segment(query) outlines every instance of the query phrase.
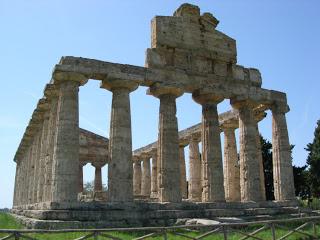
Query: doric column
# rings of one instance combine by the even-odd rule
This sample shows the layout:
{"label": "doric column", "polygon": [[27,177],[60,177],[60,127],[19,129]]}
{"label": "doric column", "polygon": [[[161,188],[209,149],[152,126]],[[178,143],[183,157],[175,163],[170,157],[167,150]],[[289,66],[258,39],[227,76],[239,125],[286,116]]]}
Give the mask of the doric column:
{"label": "doric column", "polygon": [[152,154],[152,164],[151,181],[151,198],[157,198],[158,196],[157,179],[157,153],[155,150]]}
{"label": "doric column", "polygon": [[34,182],[35,168],[36,160],[37,142],[37,136],[34,136],[32,143],[32,150],[30,154],[30,160],[28,164],[28,199],[27,203],[30,204],[34,203]]}
{"label": "doric column", "polygon": [[86,82],[87,78],[81,74],[73,73],[56,73],[54,76],[54,80],[58,85],[59,94],[57,112],[58,112],[56,133],[54,146],[53,163],[53,169],[52,202],[70,202],[77,201],[78,189],[78,179],[79,175],[78,171],[79,167],[79,103],[78,98],[79,86],[82,82]]}
{"label": "doric column", "polygon": [[190,138],[189,147],[189,169],[190,173],[189,184],[189,194],[188,198],[192,201],[198,202],[201,201],[202,190],[201,179],[201,160],[200,156],[198,140],[192,137]]}
{"label": "doric column", "polygon": [[47,139],[49,128],[49,114],[50,116],[49,110],[49,106],[47,98],[44,103],[37,107],[40,109],[44,111],[43,118],[42,129],[40,133],[39,140],[39,145],[38,166],[38,173],[37,198],[37,202],[41,202],[44,201],[44,188],[45,176],[46,172],[45,171],[45,167],[46,163],[45,162],[47,143]]}
{"label": "doric column", "polygon": [[264,172],[263,159],[261,145],[260,135],[258,125],[258,121],[256,124],[256,129],[257,133],[256,137],[257,151],[257,159],[259,163],[259,171],[260,177],[259,175],[260,180],[260,184],[261,198],[262,201],[265,201],[266,199],[265,183]]}
{"label": "doric column", "polygon": [[187,193],[187,186],[186,173],[185,156],[184,150],[184,146],[180,145],[179,147],[179,151],[180,167],[180,185],[182,198],[184,199],[188,198]]}
{"label": "doric column", "polygon": [[15,179],[14,190],[13,203],[13,207],[14,207],[18,206],[19,192],[20,191],[19,186],[20,188],[18,181],[19,183],[20,175],[20,170],[21,164],[21,160],[19,159],[16,163]]}
{"label": "doric column", "polygon": [[139,161],[135,161],[133,164],[133,192],[134,196],[141,195],[141,162]]}
{"label": "doric column", "polygon": [[102,180],[102,174],[101,169],[103,165],[104,164],[98,164],[96,163],[91,165],[95,167],[95,171],[94,186],[94,192],[99,192],[103,191]]}
{"label": "doric column", "polygon": [[211,202],[215,201],[220,202],[225,201],[224,182],[221,147],[220,132],[218,115],[217,108],[217,104],[224,99],[210,94],[204,94],[200,91],[196,91],[193,95],[193,99],[198,103],[202,105],[202,124],[201,128],[202,150],[202,202]]}
{"label": "doric column", "polygon": [[49,104],[49,115],[48,132],[46,137],[45,160],[45,173],[44,186],[43,201],[52,201],[52,188],[53,178],[52,180],[53,174],[52,175],[53,165],[53,158],[55,138],[56,134],[57,122],[57,117],[58,95],[58,91],[56,86],[52,84],[47,84],[45,90],[44,89],[44,94],[48,100]]}
{"label": "doric column", "polygon": [[129,94],[137,88],[138,84],[132,81],[128,81],[119,79],[107,79],[102,82],[101,87],[112,91],[112,108],[111,112],[110,135],[109,145],[110,157],[110,161],[108,169],[108,197],[110,202],[120,202],[133,201],[133,176],[132,153],[132,141],[131,124],[130,101]]}
{"label": "doric column", "polygon": [[144,196],[150,197],[151,189],[151,182],[150,159],[149,157],[145,157],[142,162],[142,176],[141,191],[141,195]]}
{"label": "doric column", "polygon": [[236,143],[235,132],[235,127],[224,125],[222,127],[224,134],[224,178],[225,190],[226,200],[232,202],[236,202],[241,200],[240,191],[240,167],[238,161],[238,156]]}
{"label": "doric column", "polygon": [[262,199],[261,195],[260,178],[260,165],[258,160],[257,162],[257,143],[256,139],[257,135],[256,125],[256,121],[253,114],[253,108],[257,105],[247,100],[243,101],[231,102],[234,108],[238,109],[239,113],[239,126],[240,148],[240,179],[241,197],[241,201],[245,202],[252,201],[261,201]]}
{"label": "doric column", "polygon": [[178,125],[176,115],[176,98],[182,94],[182,93],[179,89],[167,87],[152,86],[149,90],[149,93],[160,99],[159,120],[158,149],[157,148],[158,158],[158,169],[159,173],[158,180],[158,196],[160,202],[181,202],[182,198],[180,188],[180,171],[179,150]]}
{"label": "doric column", "polygon": [[78,193],[82,193],[84,189],[83,186],[83,165],[84,167],[83,163],[79,163],[78,169],[79,167],[78,174]]}
{"label": "doric column", "polygon": [[272,108],[272,141],[273,163],[274,191],[275,199],[279,201],[284,200],[291,200],[295,199],[295,194],[292,165],[291,150],[289,141],[287,125],[286,120],[285,113],[289,111],[289,107],[285,104],[275,104]]}

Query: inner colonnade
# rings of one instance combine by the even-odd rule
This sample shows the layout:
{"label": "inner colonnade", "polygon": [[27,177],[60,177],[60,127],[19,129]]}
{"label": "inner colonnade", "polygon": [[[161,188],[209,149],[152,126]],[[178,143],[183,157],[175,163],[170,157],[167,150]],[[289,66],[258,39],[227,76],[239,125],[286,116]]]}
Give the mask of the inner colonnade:
{"label": "inner colonnade", "polygon": [[[286,201],[295,199],[289,138],[285,114],[289,111],[285,93],[262,88],[262,79],[259,70],[237,65],[236,41],[215,29],[219,22],[211,13],[200,14],[200,10],[196,5],[182,4],[172,16],[157,16],[151,21],[152,33],[151,48],[147,49],[145,67],[135,66],[76,57],[62,57],[59,63],[55,65],[50,83],[45,86],[43,98],[40,99],[24,134],[14,159],[16,163],[16,175],[13,208],[22,209],[37,205],[38,209],[50,206],[54,203],[69,205],[79,201],[78,194],[82,189],[81,167],[88,162],[95,166],[96,174],[95,186],[97,192],[102,192],[101,167],[108,163],[108,184],[107,203],[127,203],[134,202],[135,197],[148,199],[152,202],[169,203],[178,203],[185,199],[192,202],[260,202],[265,200],[264,180],[258,124],[265,116],[265,110],[272,110],[272,128],[274,191],[276,201]],[[112,93],[110,132],[109,139],[99,139],[88,131],[79,129],[79,87],[83,86],[89,79],[101,81],[101,88]],[[132,141],[130,99],[130,94],[140,86],[148,87],[147,94],[159,99],[158,141],[132,152]],[[202,123],[178,132],[178,120],[176,116],[176,99],[182,95],[190,93],[194,101],[202,107]],[[233,110],[218,115],[217,105],[225,99],[229,99]],[[184,149],[187,145],[189,149],[190,175],[189,185],[187,188]],[[238,156],[235,131],[239,127],[239,156]],[[224,150],[221,149],[220,135],[222,131],[224,136]],[[203,149],[198,149],[200,141]]]}

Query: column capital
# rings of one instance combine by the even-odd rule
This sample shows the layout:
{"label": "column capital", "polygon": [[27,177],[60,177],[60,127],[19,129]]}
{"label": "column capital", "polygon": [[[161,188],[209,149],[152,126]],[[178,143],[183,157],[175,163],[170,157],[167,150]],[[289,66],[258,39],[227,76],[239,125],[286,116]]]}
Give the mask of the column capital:
{"label": "column capital", "polygon": [[171,95],[176,97],[177,98],[183,95],[184,91],[181,89],[175,86],[169,85],[162,85],[158,83],[155,84],[154,84],[147,90],[147,94],[158,98],[163,95]]}
{"label": "column capital", "polygon": [[102,80],[100,87],[101,88],[108,89],[106,90],[112,91],[116,89],[125,89],[131,92],[137,89],[139,85],[139,83],[133,80],[129,80],[116,78],[104,78],[106,79]]}
{"label": "column capital", "polygon": [[231,122],[226,122],[220,125],[220,129],[221,128],[223,132],[229,131],[233,131],[239,127],[239,122],[237,121],[235,122],[231,121],[233,122],[229,121]]}
{"label": "column capital", "polygon": [[105,165],[107,164],[104,162],[92,162],[91,165],[96,168],[101,168]]}
{"label": "column capital", "polygon": [[192,93],[192,96],[193,100],[199,104],[203,105],[206,104],[217,104],[224,100],[224,97],[216,94],[206,92],[206,91],[202,89],[198,89]]}
{"label": "column capital", "polygon": [[57,85],[51,84],[46,84],[45,88],[44,89],[44,95],[49,101],[51,97],[58,97],[58,90],[56,86]]}
{"label": "column capital", "polygon": [[240,100],[235,99],[231,99],[230,102],[230,103],[234,109],[240,110],[244,108],[247,108],[252,109],[258,106],[259,104],[256,102],[250,99]]}
{"label": "column capital", "polygon": [[65,81],[78,82],[79,84],[80,85],[84,85],[87,83],[88,79],[89,78],[80,73],[74,72],[54,72],[53,75],[53,82],[56,83],[67,82]]}

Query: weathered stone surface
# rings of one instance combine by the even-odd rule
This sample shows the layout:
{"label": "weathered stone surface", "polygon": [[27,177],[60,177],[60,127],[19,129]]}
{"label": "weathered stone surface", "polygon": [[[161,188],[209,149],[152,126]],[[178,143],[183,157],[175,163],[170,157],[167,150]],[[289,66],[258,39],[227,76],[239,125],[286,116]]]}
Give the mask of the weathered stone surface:
{"label": "weathered stone surface", "polygon": [[276,200],[291,200],[295,198],[294,184],[293,177],[292,163],[291,152],[285,115],[285,113],[289,110],[287,106],[279,105],[274,105],[272,109],[272,129],[273,163],[274,185],[274,192]]}
{"label": "weathered stone surface", "polygon": [[53,164],[52,200],[58,202],[68,202],[77,201],[78,185],[79,148],[79,112],[78,99],[79,83],[76,81],[66,81],[60,83],[58,104],[57,111],[57,126],[54,151],[53,156]]}
{"label": "weathered stone surface", "polygon": [[133,163],[133,192],[135,196],[137,195],[141,195],[141,162],[139,161]]}
{"label": "weathered stone surface", "polygon": [[234,128],[226,127],[226,125],[223,129],[224,135],[224,184],[226,199],[226,201],[236,202],[241,200],[240,193],[240,167],[238,161],[238,156]]}
{"label": "weathered stone surface", "polygon": [[182,198],[185,199],[189,196],[186,195],[188,195],[187,191],[188,191],[187,187],[186,172],[185,156],[184,151],[184,146],[179,146],[179,150],[180,172],[180,189]]}
{"label": "weathered stone surface", "polygon": [[111,88],[113,96],[112,99],[111,122],[110,127],[110,161],[108,169],[108,197],[111,202],[124,202],[133,200],[133,186],[132,151],[131,123],[130,104],[129,93],[137,87],[137,85],[131,88],[127,87],[121,87]]}
{"label": "weathered stone surface", "polygon": [[142,172],[141,189],[141,195],[145,196],[150,197],[151,189],[151,175],[150,162],[150,158],[146,157],[148,158],[143,159],[142,164]]}
{"label": "weathered stone surface", "polygon": [[[262,78],[259,70],[236,65],[236,41],[217,30],[218,21],[211,13],[201,13],[199,7],[189,4],[182,4],[171,17],[157,16],[152,21],[152,31],[151,48],[146,51],[146,67],[134,66],[73,57],[63,57],[54,69],[52,79],[44,90],[44,97],[39,100],[30,120],[14,158],[17,164],[15,181],[14,204],[15,212],[45,221],[24,220],[33,227],[47,226],[48,221],[55,227],[60,227],[77,220],[76,226],[119,226],[123,224],[171,224],[178,218],[201,218],[253,214],[270,214],[283,211],[279,207],[292,204],[289,200],[294,199],[294,191],[289,140],[285,117],[287,101],[285,93],[261,88]],[[78,87],[85,84],[89,79],[101,80],[101,87],[113,93],[109,140],[78,127]],[[139,86],[148,86],[147,94],[160,98],[159,125],[158,141],[132,152],[130,104],[129,94]],[[265,202],[262,158],[257,123],[265,117],[264,111],[271,108],[273,113],[273,147],[275,196],[278,203]],[[178,132],[178,122],[176,116],[176,98],[185,93],[192,93],[193,99],[202,105],[202,123]],[[83,187],[82,167],[89,162],[95,167],[95,180],[94,193],[89,196],[82,195]],[[190,144],[190,174],[189,197],[187,193],[185,161],[183,148]],[[218,115],[217,104],[225,99],[231,99],[234,110]],[[108,194],[102,191],[102,181],[101,168],[108,163]],[[234,129],[240,127],[240,174],[238,166]],[[224,171],[223,177],[220,131],[225,132]],[[202,145],[201,160],[198,146],[200,140]],[[143,160],[142,177],[140,161]],[[150,158],[152,158],[152,173],[150,167]]]}
{"label": "weathered stone surface", "polygon": [[180,188],[180,171],[179,154],[178,131],[177,121],[176,114],[176,96],[169,94],[164,94],[159,96],[160,101],[159,118],[159,125],[158,148],[157,152],[158,154],[158,169],[159,173],[158,178],[158,195],[159,201],[164,202],[180,202],[182,199]]}
{"label": "weathered stone surface", "polygon": [[200,156],[199,147],[197,140],[193,138],[190,139],[189,148],[189,166],[190,170],[189,189],[189,200],[197,202],[201,201],[202,190],[201,177],[201,160]]}
{"label": "weathered stone surface", "polygon": [[244,101],[242,102],[233,102],[233,106],[239,110],[239,127],[240,149],[240,179],[241,197],[241,201],[245,202],[248,201],[262,201],[260,183],[260,164],[257,160],[257,143],[256,139],[257,135],[257,131],[256,124],[253,113],[253,106],[251,102]]}

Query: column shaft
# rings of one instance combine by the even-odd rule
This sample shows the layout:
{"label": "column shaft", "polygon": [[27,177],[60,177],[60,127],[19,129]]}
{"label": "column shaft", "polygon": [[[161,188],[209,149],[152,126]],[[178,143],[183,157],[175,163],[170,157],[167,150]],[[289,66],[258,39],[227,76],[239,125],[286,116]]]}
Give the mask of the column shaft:
{"label": "column shaft", "polygon": [[222,160],[220,133],[219,123],[217,109],[217,104],[211,103],[205,104],[205,102],[202,106],[202,157],[203,155],[202,164],[202,201],[205,202],[221,201],[225,201],[224,183]]}
{"label": "column shaft", "polygon": [[261,201],[260,178],[260,165],[258,160],[257,162],[257,145],[256,138],[257,134],[256,127],[256,123],[253,114],[252,106],[246,104],[239,108],[239,124],[240,146],[240,175],[241,197],[241,201]]}
{"label": "column shaft", "polygon": [[236,140],[234,130],[233,128],[225,128],[223,129],[224,133],[224,173],[225,181],[224,179],[226,199],[228,201],[234,202],[239,201],[241,200],[240,193],[240,167],[238,161],[238,157],[236,144]]}
{"label": "column shaft", "polygon": [[159,125],[158,149],[159,173],[158,184],[159,194],[159,198],[160,202],[181,202],[182,198],[180,188],[180,175],[179,152],[178,131],[178,127],[176,115],[176,101],[175,103],[176,96],[169,94],[164,94],[159,96],[160,102]]}
{"label": "column shaft", "polygon": [[147,158],[142,161],[142,176],[141,191],[141,195],[145,196],[150,197],[151,189],[151,184],[150,167],[150,160],[151,159]]}
{"label": "column shaft", "polygon": [[202,190],[201,179],[201,161],[198,142],[193,139],[191,139],[189,145],[189,168],[190,172],[189,185],[189,194],[188,198],[192,201],[201,201]]}
{"label": "column shaft", "polygon": [[153,198],[157,198],[158,196],[157,179],[157,153],[154,153],[152,156],[152,164],[151,181],[151,197]]}
{"label": "column shaft", "polygon": [[52,173],[53,169],[53,160],[54,148],[57,126],[57,118],[58,96],[56,95],[51,95],[50,108],[49,125],[47,138],[45,162],[45,169],[44,192],[44,201],[52,201],[53,175]]}
{"label": "column shaft", "polygon": [[186,173],[185,156],[184,150],[184,146],[180,146],[179,149],[180,168],[180,185],[182,198],[186,199],[187,197],[188,199],[187,192],[187,186]]}
{"label": "column shaft", "polygon": [[102,190],[102,179],[101,166],[95,166],[95,171],[94,186],[94,191],[97,192],[101,192]]}
{"label": "column shaft", "polygon": [[83,186],[83,166],[80,164],[79,165],[79,166],[78,175],[79,173],[78,178],[78,193],[82,193],[84,189]]}
{"label": "column shaft", "polygon": [[290,200],[295,199],[295,191],[294,187],[293,174],[291,153],[291,149],[289,141],[287,126],[285,115],[285,111],[282,110],[276,107],[272,108],[272,140],[273,162],[274,191],[275,196],[275,200],[281,201],[282,200]]}
{"label": "column shaft", "polygon": [[49,128],[49,113],[48,111],[44,114],[43,125],[40,138],[39,155],[39,161],[38,159],[39,165],[38,179],[38,183],[37,190],[38,188],[37,195],[37,202],[41,202],[44,201],[44,189],[45,183],[44,185],[45,179],[45,173],[46,175],[45,169],[46,161],[45,163],[46,157],[47,139]]}
{"label": "column shaft", "polygon": [[139,160],[138,162],[134,162],[133,167],[133,192],[135,196],[140,195],[141,195],[141,177],[142,179],[141,172],[141,163]]}
{"label": "column shaft", "polygon": [[109,200],[112,202],[133,201],[133,177],[132,154],[131,120],[130,109],[129,89],[125,88],[117,88],[112,90],[113,95],[112,102],[110,133],[110,161],[108,169],[108,188]]}
{"label": "column shaft", "polygon": [[52,171],[53,173],[52,201],[57,202],[68,202],[77,201],[78,186],[79,146],[79,111],[78,100],[79,82],[73,81],[64,81],[59,84],[59,96],[57,112],[58,112],[57,125],[53,159],[54,162]]}

